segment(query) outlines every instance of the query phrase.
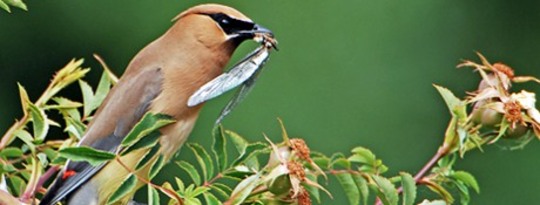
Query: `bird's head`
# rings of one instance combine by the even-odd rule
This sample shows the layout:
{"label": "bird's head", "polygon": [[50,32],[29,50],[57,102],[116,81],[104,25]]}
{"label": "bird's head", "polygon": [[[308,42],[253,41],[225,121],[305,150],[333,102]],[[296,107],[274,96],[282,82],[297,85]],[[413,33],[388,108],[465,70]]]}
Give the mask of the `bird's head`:
{"label": "bird's head", "polygon": [[269,30],[255,23],[249,18],[237,10],[227,6],[215,4],[203,4],[191,8],[183,12],[173,19],[184,29],[191,30],[199,42],[210,48],[226,45],[231,45],[235,47],[245,40],[253,39],[259,42],[266,38],[273,38],[273,33]]}

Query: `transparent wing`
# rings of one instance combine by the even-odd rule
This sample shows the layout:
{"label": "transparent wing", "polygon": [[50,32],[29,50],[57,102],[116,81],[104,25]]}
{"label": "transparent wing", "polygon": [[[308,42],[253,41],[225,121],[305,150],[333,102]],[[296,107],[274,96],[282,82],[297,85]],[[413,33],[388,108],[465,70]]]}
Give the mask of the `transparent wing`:
{"label": "transparent wing", "polygon": [[249,92],[251,91],[255,84],[255,82],[262,71],[263,69],[264,62],[262,63],[260,67],[251,77],[246,80],[231,99],[228,103],[222,110],[220,114],[215,123],[215,126],[219,125],[224,118],[242,101],[243,101]]}
{"label": "transparent wing", "polygon": [[262,46],[257,49],[248,55],[237,64],[227,72],[215,78],[201,87],[192,95],[189,97],[187,105],[190,107],[195,106],[210,99],[214,98],[234,88],[243,83],[253,76],[269,57],[269,48],[265,46]]}

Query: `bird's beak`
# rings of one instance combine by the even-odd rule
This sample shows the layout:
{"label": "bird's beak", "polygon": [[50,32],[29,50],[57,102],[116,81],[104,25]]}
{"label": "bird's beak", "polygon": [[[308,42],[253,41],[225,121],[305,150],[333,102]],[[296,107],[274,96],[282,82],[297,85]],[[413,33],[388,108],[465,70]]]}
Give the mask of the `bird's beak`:
{"label": "bird's beak", "polygon": [[254,40],[258,37],[266,36],[268,39],[268,37],[272,38],[275,36],[274,35],[271,30],[268,29],[257,24],[255,24],[252,29],[248,30],[240,30],[233,32],[233,35],[240,37],[244,39],[254,39]]}

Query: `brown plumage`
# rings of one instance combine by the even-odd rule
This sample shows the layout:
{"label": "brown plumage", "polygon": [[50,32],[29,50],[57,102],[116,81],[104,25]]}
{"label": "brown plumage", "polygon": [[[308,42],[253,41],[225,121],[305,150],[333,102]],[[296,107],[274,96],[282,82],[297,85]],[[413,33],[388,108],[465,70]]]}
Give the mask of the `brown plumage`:
{"label": "brown plumage", "polygon": [[[232,8],[214,4],[206,4],[191,8],[178,15],[174,24],[166,33],[148,45],[135,56],[118,82],[108,95],[91,122],[80,144],[103,150],[114,151],[122,139],[147,111],[166,114],[175,118],[176,122],[161,129],[162,135],[160,139],[161,148],[160,153],[169,159],[185,141],[192,129],[203,104],[188,108],[187,99],[201,86],[222,73],[236,47],[244,40],[252,39],[260,33],[268,31],[252,22],[249,18]],[[40,204],[53,204],[59,201],[65,201],[69,204],[104,204],[107,199],[118,187],[128,172],[114,160],[105,165],[94,167],[82,162],[70,162],[63,171],[68,170],[77,174],[63,179],[61,173]],[[122,162],[132,168],[146,151],[137,150],[121,158]],[[124,205],[132,196],[128,196],[120,202]],[[143,168],[141,172],[146,172],[148,168]]]}

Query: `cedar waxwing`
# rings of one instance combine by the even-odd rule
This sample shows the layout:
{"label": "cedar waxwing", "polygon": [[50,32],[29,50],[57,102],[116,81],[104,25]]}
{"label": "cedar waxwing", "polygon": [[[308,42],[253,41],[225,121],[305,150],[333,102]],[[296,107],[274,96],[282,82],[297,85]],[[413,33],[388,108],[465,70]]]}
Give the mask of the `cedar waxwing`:
{"label": "cedar waxwing", "polygon": [[[161,113],[172,116],[176,121],[160,129],[160,153],[168,160],[183,144],[192,130],[202,104],[188,106],[188,98],[203,85],[222,73],[224,68],[237,46],[245,40],[258,38],[262,35],[272,36],[270,31],[254,23],[247,17],[233,8],[214,4],[206,4],[193,7],[178,15],[174,24],[166,33],[140,51],[129,64],[124,74],[110,92],[96,113],[79,145],[89,146],[98,149],[114,152],[124,137],[146,112]],[[118,162],[112,161],[101,166],[92,166],[85,162],[69,161],[41,201],[40,205],[51,205],[62,201],[70,205],[81,204],[103,204],[119,186],[128,173]],[[136,150],[122,157],[121,161],[129,167],[134,167],[147,150]],[[127,204],[133,193],[119,201],[123,204]],[[143,172],[148,172],[148,168],[142,168]]]}

